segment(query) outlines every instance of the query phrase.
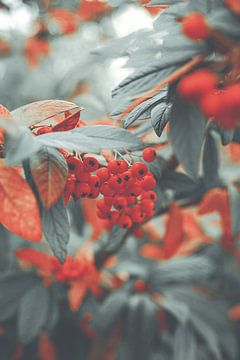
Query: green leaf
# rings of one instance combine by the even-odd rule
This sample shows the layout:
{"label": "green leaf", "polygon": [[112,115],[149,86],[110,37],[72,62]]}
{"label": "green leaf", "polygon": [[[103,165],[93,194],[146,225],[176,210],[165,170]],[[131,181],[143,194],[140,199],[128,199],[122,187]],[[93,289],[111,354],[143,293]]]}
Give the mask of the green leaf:
{"label": "green leaf", "polygon": [[240,231],[240,196],[239,192],[235,186],[234,185],[230,185],[229,188],[230,208],[231,224],[232,234],[233,236],[237,235]]}
{"label": "green leaf", "polygon": [[41,285],[35,285],[32,289],[25,293],[20,303],[18,311],[18,322],[17,327],[19,340],[23,343],[27,343],[34,339],[38,334],[41,329],[47,324],[50,302],[50,295],[49,290]]}
{"label": "green leaf", "polygon": [[204,146],[203,159],[203,163],[204,181],[208,189],[209,188],[214,187],[218,185],[219,179],[218,169],[219,167],[219,162],[218,151],[216,143],[211,133],[209,132],[206,137],[205,143]]}
{"label": "green leaf", "polygon": [[44,210],[42,217],[43,230],[45,237],[51,248],[53,252],[62,264],[63,263],[67,254],[67,244],[69,240],[70,232],[70,226],[67,212],[66,208],[63,203],[62,199],[60,199],[48,210]]}
{"label": "green leaf", "polygon": [[197,178],[198,174],[200,154],[203,141],[204,137],[205,125],[206,122],[205,119],[200,111],[197,106],[187,103],[183,102],[180,98],[177,98],[173,105],[172,111],[170,117],[170,138],[172,142],[173,149],[178,159],[183,166],[187,173],[194,178]]}
{"label": "green leaf", "polygon": [[160,137],[165,127],[169,120],[169,117],[171,110],[172,105],[164,102],[154,107],[154,108],[151,112],[151,122],[153,127],[156,134]]}
{"label": "green leaf", "polygon": [[66,161],[59,151],[44,146],[41,150],[30,158],[30,167],[32,176],[35,183],[42,202],[44,208],[49,209],[59,198],[63,193],[64,188],[67,180],[68,174],[68,167]]}
{"label": "green leaf", "polygon": [[192,330],[189,326],[178,325],[176,331],[175,329],[174,338],[173,351],[174,353],[173,360],[184,360],[189,359],[193,360],[198,359],[198,351],[196,339]]}
{"label": "green leaf", "polygon": [[22,273],[10,273],[0,277],[0,289],[1,287],[0,296],[0,321],[4,321],[13,315],[16,311],[19,305],[19,303],[25,292],[29,290],[36,282],[36,277],[31,274]]}

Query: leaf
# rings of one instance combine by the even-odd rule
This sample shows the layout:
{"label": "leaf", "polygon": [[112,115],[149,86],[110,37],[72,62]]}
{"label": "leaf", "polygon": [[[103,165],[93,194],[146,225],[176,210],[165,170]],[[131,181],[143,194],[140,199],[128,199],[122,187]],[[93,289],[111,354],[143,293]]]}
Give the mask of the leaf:
{"label": "leaf", "polygon": [[18,108],[11,112],[12,115],[18,124],[29,126],[33,125],[53,117],[56,115],[66,111],[75,109],[79,108],[77,105],[71,102],[60,100],[44,100],[42,101],[37,101],[23,106]]}
{"label": "leaf", "polygon": [[30,167],[32,176],[35,183],[42,202],[44,208],[49,209],[59,198],[63,193],[66,183],[68,176],[68,167],[66,161],[59,151],[44,146],[41,150],[30,158]]}
{"label": "leaf", "polygon": [[77,311],[82,303],[83,300],[88,290],[85,284],[80,279],[79,281],[75,281],[70,284],[70,288],[68,292],[68,300],[71,311]]}
{"label": "leaf", "polygon": [[232,130],[218,129],[220,130],[221,138],[222,145],[226,146],[227,145],[233,140],[234,135],[234,131]]}
{"label": "leaf", "polygon": [[8,133],[14,136],[16,136],[18,131],[17,127],[13,118],[11,115],[10,111],[7,108],[0,104],[0,143],[3,143],[4,141],[4,130]]}
{"label": "leaf", "polygon": [[51,248],[53,252],[62,264],[63,263],[67,254],[67,244],[69,240],[70,230],[70,226],[67,211],[63,203],[62,199],[60,199],[48,210],[43,211],[42,221],[43,225],[43,230],[45,237]]}
{"label": "leaf", "polygon": [[37,202],[32,190],[26,181],[21,177],[16,169],[9,167],[2,167],[0,169],[0,195],[1,199],[0,208],[1,209],[0,220],[5,227],[10,231],[28,240],[35,242],[39,242],[42,237],[42,228],[39,210]]}
{"label": "leaf", "polygon": [[144,360],[149,359],[151,354],[157,329],[156,310],[156,304],[152,301],[147,296],[143,295],[135,295],[130,298],[128,305],[128,312],[126,326],[125,331],[126,351],[127,349],[126,357],[123,358],[127,360],[135,359]]}
{"label": "leaf", "polygon": [[177,258],[169,260],[158,266],[152,270],[149,274],[149,280],[151,283],[153,288],[158,289],[162,289],[162,286],[171,283],[193,283],[200,282],[209,278],[213,274],[215,269],[213,264],[211,260],[206,258],[203,256],[190,256],[192,257],[181,258]]}
{"label": "leaf", "polygon": [[163,245],[164,257],[167,259],[174,255],[174,253],[178,250],[182,243],[184,235],[183,226],[183,218],[180,207],[174,203],[170,206],[170,208],[168,220],[166,225],[166,229],[163,240],[164,246]]}
{"label": "leaf", "polygon": [[204,146],[203,159],[203,167],[204,179],[205,185],[209,188],[216,186],[218,184],[219,176],[218,172],[219,164],[218,151],[215,140],[214,139],[211,133],[208,133],[205,142]]}
{"label": "leaf", "polygon": [[230,206],[231,226],[231,231],[233,236],[237,235],[240,231],[240,196],[239,192],[235,186],[234,185],[230,185],[232,186],[229,186],[229,196]]}
{"label": "leaf", "polygon": [[71,130],[76,127],[76,126],[78,122],[80,117],[80,113],[82,109],[78,109],[74,114],[71,114],[65,118],[65,120],[54,126],[53,129],[54,132],[59,131],[66,131]]}
{"label": "leaf", "polygon": [[193,193],[194,194],[196,194],[196,192],[199,187],[199,183],[195,181],[187,175],[186,174],[174,171],[164,170],[159,181],[160,184],[163,189],[171,189],[175,191],[176,193],[176,198],[179,197]]}
{"label": "leaf", "polygon": [[240,15],[240,4],[238,0],[225,0],[225,4],[229,7],[231,11],[237,15]]}
{"label": "leaf", "polygon": [[4,276],[2,274],[0,277],[0,286],[1,290],[0,295],[0,321],[4,321],[13,315],[16,311],[20,301],[25,292],[33,286],[36,282],[37,278],[31,274],[26,273],[22,273],[9,273]]}
{"label": "leaf", "polygon": [[187,173],[194,178],[197,178],[198,174],[199,161],[200,157],[201,149],[204,137],[205,125],[205,120],[203,116],[199,110],[196,106],[189,103],[184,102],[178,98],[177,98],[173,105],[172,110],[170,117],[170,138],[172,142],[173,149],[178,159],[183,165]]}
{"label": "leaf", "polygon": [[237,37],[240,35],[240,21],[239,17],[231,13],[228,9],[224,7],[214,9],[210,14],[206,16],[206,20],[210,27],[216,30],[219,30],[225,34],[230,36]]}
{"label": "leaf", "polygon": [[177,321],[183,324],[186,324],[187,320],[188,321],[190,313],[189,312],[189,308],[183,303],[176,300],[172,297],[168,296],[164,296],[163,300],[161,300],[161,307],[176,318]]}
{"label": "leaf", "polygon": [[174,338],[173,349],[174,353],[173,360],[184,360],[189,359],[193,360],[198,359],[197,354],[198,354],[198,350],[197,346],[196,339],[193,332],[189,327],[182,325],[178,325],[176,331],[175,329]]}
{"label": "leaf", "polygon": [[159,245],[150,243],[148,243],[141,246],[140,251],[141,255],[152,260],[154,260],[158,261],[162,259],[164,259],[164,254],[163,250]]}
{"label": "leaf", "polygon": [[18,312],[18,319],[17,328],[18,336],[19,340],[23,343],[28,343],[36,337],[45,324],[47,324],[48,314],[50,302],[50,295],[49,290],[41,285],[35,285],[32,289],[25,293],[25,294],[21,300]]}
{"label": "leaf", "polygon": [[160,137],[164,129],[170,118],[169,118],[172,106],[171,104],[168,104],[164,102],[156,106],[151,112],[151,122],[153,127],[156,134]]}
{"label": "leaf", "polygon": [[129,299],[127,292],[123,290],[117,290],[108,296],[100,306],[98,310],[94,319],[94,325],[98,331],[101,336],[108,336],[118,321],[122,319],[126,312]]}
{"label": "leaf", "polygon": [[124,122],[124,128],[126,128],[133,124],[134,122],[142,116],[146,114],[146,112],[152,111],[150,110],[166,97],[166,91],[161,91],[163,92],[145,101],[139,105],[125,117]]}
{"label": "leaf", "polygon": [[51,271],[51,265],[50,261],[51,259],[50,255],[47,254],[43,252],[33,248],[21,248],[16,250],[15,254],[18,259],[22,261],[39,269],[47,271]]}

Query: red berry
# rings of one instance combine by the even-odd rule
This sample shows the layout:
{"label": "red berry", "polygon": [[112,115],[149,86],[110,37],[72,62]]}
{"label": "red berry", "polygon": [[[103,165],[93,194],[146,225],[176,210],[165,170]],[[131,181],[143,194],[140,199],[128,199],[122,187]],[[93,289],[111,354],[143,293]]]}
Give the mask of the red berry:
{"label": "red berry", "polygon": [[97,189],[100,188],[100,180],[98,176],[96,175],[90,175],[89,182],[89,183],[91,190]]}
{"label": "red berry", "polygon": [[153,162],[156,158],[157,155],[155,149],[152,147],[147,147],[149,148],[145,148],[142,153],[143,160],[147,162]]}
{"label": "red berry", "polygon": [[108,169],[103,167],[103,168],[98,169],[96,172],[96,174],[99,178],[102,183],[103,183],[109,179],[110,175]]}
{"label": "red berry", "polygon": [[137,239],[141,239],[142,238],[144,234],[144,229],[143,231],[142,227],[137,227],[139,228],[135,229],[133,233],[134,235]]}
{"label": "red berry", "polygon": [[37,136],[40,135],[48,133],[53,132],[53,131],[52,127],[48,126],[44,126],[44,127],[39,128],[36,133]]}
{"label": "red berry", "polygon": [[97,189],[90,189],[90,192],[88,196],[87,197],[91,199],[95,199],[99,196],[100,192],[99,188],[95,188]]}
{"label": "red berry", "polygon": [[131,216],[125,215],[121,215],[118,223],[121,228],[127,228],[127,229],[131,227],[132,225],[132,221],[130,217]]}
{"label": "red berry", "polygon": [[67,180],[66,187],[67,191],[71,193],[73,193],[75,188],[75,183],[76,179],[74,174],[70,174]]}
{"label": "red berry", "polygon": [[102,186],[101,184],[100,191],[104,196],[111,197],[115,195],[115,191],[112,190],[109,186],[109,184],[105,183]]}
{"label": "red berry", "polygon": [[144,200],[141,203],[141,207],[143,210],[148,212],[149,211],[154,209],[154,202],[148,199]]}
{"label": "red berry", "polygon": [[137,162],[132,166],[131,171],[133,175],[134,176],[139,179],[144,177],[147,174],[148,170],[148,166],[141,162]]}
{"label": "red berry", "polygon": [[124,185],[124,180],[123,182],[122,176],[118,175],[114,176],[113,176],[110,178],[108,183],[110,188],[113,190],[118,190],[122,189]]}
{"label": "red berry", "polygon": [[130,205],[135,205],[137,200],[135,196],[128,196],[126,197],[127,201],[127,204]]}
{"label": "red berry", "polygon": [[132,207],[131,216],[132,220],[137,223],[145,221],[144,220],[144,215],[142,210],[140,206],[138,205],[136,205],[133,209]]}
{"label": "red berry", "polygon": [[214,91],[207,94],[200,99],[200,106],[202,111],[206,117],[216,117],[222,111],[223,105],[222,101],[224,96],[224,92],[216,91]]}
{"label": "red berry", "polygon": [[193,40],[203,40],[207,39],[210,35],[211,33],[211,29],[208,25],[203,14],[196,12],[192,12],[194,13],[191,13],[183,19],[182,26],[183,33],[188,37]]}
{"label": "red berry", "polygon": [[66,159],[68,167],[68,168],[70,172],[75,173],[78,171],[82,171],[83,169],[83,164],[81,160],[76,157],[70,156]]}
{"label": "red berry", "polygon": [[115,211],[111,211],[108,216],[109,219],[113,225],[117,224],[119,220],[120,215],[119,212]]}
{"label": "red berry", "polygon": [[77,180],[81,182],[89,182],[90,178],[90,173],[85,171],[82,169],[77,169],[75,173],[76,177]]}
{"label": "red berry", "polygon": [[141,185],[144,190],[153,190],[156,186],[156,180],[151,176],[146,176],[142,181]]}
{"label": "red berry", "polygon": [[122,176],[123,180],[126,186],[130,186],[134,184],[136,180],[133,176],[132,172],[129,170],[124,172],[123,171]]}
{"label": "red berry", "polygon": [[125,197],[121,197],[117,196],[114,200],[113,204],[116,210],[120,211],[120,210],[124,209],[127,205],[127,199]]}
{"label": "red berry", "polygon": [[87,197],[89,195],[90,191],[90,186],[86,183],[76,183],[75,190],[74,189],[74,194],[76,197],[78,199],[82,197]]}
{"label": "red berry", "polygon": [[99,210],[97,212],[97,216],[101,219],[108,219],[109,214],[105,212],[103,212]]}
{"label": "red berry", "polygon": [[110,212],[111,206],[107,205],[106,204],[103,198],[101,199],[99,199],[96,204],[97,207],[101,212],[108,213]]}
{"label": "red berry", "polygon": [[99,168],[99,164],[97,159],[93,157],[85,157],[83,160],[84,167],[86,171],[91,172],[92,172],[98,169]]}
{"label": "red berry", "polygon": [[208,69],[202,69],[194,72],[188,75],[181,79],[179,83],[177,88],[179,93],[182,97],[188,101],[197,102],[204,96],[214,90],[217,84],[218,80],[217,76],[213,72]]}
{"label": "red berry", "polygon": [[153,191],[148,191],[144,192],[141,196],[141,199],[149,199],[155,202],[157,199],[157,194]]}
{"label": "red berry", "polygon": [[137,196],[141,194],[142,192],[142,188],[138,185],[133,186],[135,185],[131,186],[128,188],[126,193],[128,194],[126,195],[133,196]]}
{"label": "red berry", "polygon": [[123,160],[113,160],[108,163],[108,171],[112,174],[118,174],[122,173],[128,169],[128,167],[127,163]]}
{"label": "red berry", "polygon": [[137,292],[142,293],[140,292],[145,292],[147,289],[146,285],[144,281],[140,279],[139,279],[135,281],[134,286],[134,290]]}
{"label": "red berry", "polygon": [[113,205],[114,197],[112,196],[104,196],[104,201],[106,205],[111,206]]}

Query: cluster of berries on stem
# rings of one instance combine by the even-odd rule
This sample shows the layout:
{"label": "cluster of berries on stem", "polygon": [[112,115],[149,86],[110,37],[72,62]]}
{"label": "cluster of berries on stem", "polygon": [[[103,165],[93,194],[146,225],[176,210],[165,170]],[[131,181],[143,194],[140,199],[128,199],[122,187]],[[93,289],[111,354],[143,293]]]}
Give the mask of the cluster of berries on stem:
{"label": "cluster of berries on stem", "polygon": [[[80,157],[69,155],[66,158],[69,170],[69,175],[64,193],[64,201],[66,205],[71,198],[75,200],[82,198],[98,199],[96,204],[97,208],[97,216],[104,221],[105,228],[110,230],[112,226],[117,225],[122,228],[130,228],[135,223],[140,223],[154,215],[154,205],[158,195],[153,191],[156,185],[156,181],[153,175],[149,170],[147,165],[143,162],[133,162],[129,163],[124,159],[117,159],[109,161],[107,166],[101,166],[95,157],[83,155]],[[144,162],[151,162],[155,160],[156,153],[153,147],[143,149],[142,155]]]}

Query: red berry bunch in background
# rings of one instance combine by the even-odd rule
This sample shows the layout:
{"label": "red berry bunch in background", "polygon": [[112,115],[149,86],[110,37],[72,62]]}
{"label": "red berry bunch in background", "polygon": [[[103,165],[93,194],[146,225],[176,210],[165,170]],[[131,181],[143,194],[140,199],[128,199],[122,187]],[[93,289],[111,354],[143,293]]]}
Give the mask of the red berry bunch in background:
{"label": "red berry bunch in background", "polygon": [[228,129],[232,129],[240,124],[240,83],[229,85],[221,89],[218,88],[218,78],[215,73],[208,69],[200,69],[184,77],[179,83],[177,89],[181,97],[188,101],[197,103],[206,117],[211,118],[223,128]]}
{"label": "red berry bunch in background", "polygon": [[207,39],[210,35],[211,33],[211,29],[208,25],[203,14],[198,12],[193,12],[183,18],[182,25],[182,30],[184,34],[188,37],[193,40],[203,40]]}
{"label": "red berry bunch in background", "polygon": [[84,275],[87,270],[88,266],[87,267],[87,262],[83,261],[80,262],[78,259],[67,256],[66,260],[65,260],[64,264],[62,264],[54,257],[51,258],[51,262],[52,272],[53,273],[56,280],[63,283],[64,282],[69,282],[77,279]]}
{"label": "red berry bunch in background", "polygon": [[64,202],[66,205],[72,196],[76,200],[86,197],[92,199],[97,198],[100,192],[100,186],[101,184],[99,176],[93,173],[99,168],[99,162],[95,157],[91,156],[84,156],[83,159],[79,158],[75,156],[67,156],[66,159],[68,165],[69,173],[64,193]]}

